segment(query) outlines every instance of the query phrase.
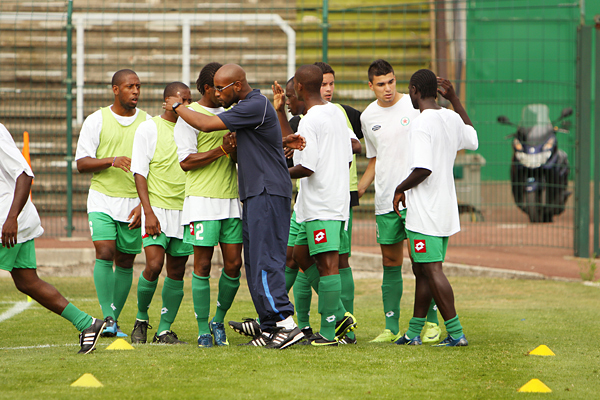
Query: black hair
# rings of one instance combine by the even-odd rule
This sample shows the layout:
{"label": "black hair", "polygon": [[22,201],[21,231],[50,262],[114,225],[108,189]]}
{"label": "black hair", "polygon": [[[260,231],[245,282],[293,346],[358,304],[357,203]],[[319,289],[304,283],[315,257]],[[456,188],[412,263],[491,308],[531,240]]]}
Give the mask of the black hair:
{"label": "black hair", "polygon": [[309,93],[320,93],[320,89],[323,81],[323,75],[320,68],[314,65],[303,65],[296,70],[295,78],[298,83],[303,85]]}
{"label": "black hair", "polygon": [[204,95],[205,91],[204,86],[205,85],[212,87],[214,86],[214,77],[218,69],[222,68],[222,64],[216,62],[212,62],[205,65],[202,69],[196,82],[197,88],[200,93]]}
{"label": "black hair", "polygon": [[394,73],[394,70],[390,63],[382,59],[377,59],[371,63],[368,69],[368,78],[370,82],[373,82],[373,78],[376,76],[382,76],[386,75],[390,73]]}
{"label": "black hair", "polygon": [[335,72],[330,65],[324,62],[315,62],[314,65],[318,66],[321,70],[323,74],[326,74],[331,73],[335,78]]}
{"label": "black hair", "polygon": [[426,69],[420,69],[411,76],[409,83],[410,86],[415,86],[417,90],[420,94],[420,98],[423,99],[432,97],[437,99],[437,78],[434,72],[430,70]]}
{"label": "black hair", "polygon": [[167,85],[164,90],[163,95],[164,100],[168,97],[177,95],[177,92],[180,91],[185,90],[189,90],[189,87],[185,84],[181,82],[172,82]]}
{"label": "black hair", "polygon": [[130,69],[122,69],[116,72],[115,72],[112,78],[111,85],[114,86],[120,86],[123,82],[125,78],[126,77],[130,75],[135,75],[137,76],[136,72]]}

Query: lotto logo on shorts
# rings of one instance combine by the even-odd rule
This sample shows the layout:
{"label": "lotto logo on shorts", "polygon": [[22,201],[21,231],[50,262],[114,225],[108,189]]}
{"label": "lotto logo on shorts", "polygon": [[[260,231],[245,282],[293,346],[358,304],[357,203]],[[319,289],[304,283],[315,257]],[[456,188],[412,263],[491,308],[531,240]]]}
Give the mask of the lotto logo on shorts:
{"label": "lotto logo on shorts", "polygon": [[424,240],[415,240],[414,243],[414,249],[415,253],[426,253],[426,241]]}
{"label": "lotto logo on shorts", "polygon": [[190,231],[190,233],[193,237],[195,233],[194,232],[194,225],[195,224],[191,223],[189,225]]}
{"label": "lotto logo on shorts", "polygon": [[142,236],[142,239],[144,239],[150,236],[146,233]]}
{"label": "lotto logo on shorts", "polygon": [[325,229],[319,229],[321,230],[314,231],[314,240],[315,244],[327,243],[327,239]]}

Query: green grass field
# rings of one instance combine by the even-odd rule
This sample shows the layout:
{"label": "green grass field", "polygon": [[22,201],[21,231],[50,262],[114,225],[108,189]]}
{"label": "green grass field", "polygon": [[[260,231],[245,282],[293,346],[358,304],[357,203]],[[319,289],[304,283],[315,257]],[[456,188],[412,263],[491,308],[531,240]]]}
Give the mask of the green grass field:
{"label": "green grass field", "polygon": [[[185,346],[137,345],[134,351],[110,351],[105,349],[115,339],[101,338],[97,350],[88,356],[78,355],[78,333],[70,323],[36,304],[19,314],[0,322],[0,399],[44,398],[129,399],[139,398],[164,399],[207,398],[398,399],[503,399],[540,397],[590,399],[600,394],[600,359],[598,306],[600,288],[570,282],[503,280],[476,278],[452,278],[458,311],[470,345],[465,348],[406,347],[367,343],[383,329],[379,280],[357,280],[355,310],[359,325],[357,331],[358,345],[333,348],[315,348],[298,345],[283,351],[235,346],[248,340],[227,328],[231,347],[200,349],[195,346],[197,328],[193,312],[190,281],[186,282],[186,295],[173,329],[181,339],[192,344]],[[93,315],[100,312],[91,278],[49,278],[48,280],[80,308]],[[14,287],[10,279],[0,278],[0,315],[25,299]],[[237,298],[226,319],[236,320],[255,315],[244,281]],[[401,327],[406,328],[411,314],[414,280],[406,279],[402,306]],[[135,316],[135,284],[120,320],[123,330],[130,334]],[[518,389],[533,378],[539,379],[552,389],[552,394],[517,393]],[[104,388],[76,388],[69,385],[85,373],[91,373],[104,384]],[[527,356],[527,352],[542,344],[549,346],[557,355],[552,357]],[[151,310],[151,324],[158,325],[160,309],[160,285]],[[314,328],[319,328],[315,296],[311,313]],[[216,280],[212,279],[212,300],[216,301]]]}

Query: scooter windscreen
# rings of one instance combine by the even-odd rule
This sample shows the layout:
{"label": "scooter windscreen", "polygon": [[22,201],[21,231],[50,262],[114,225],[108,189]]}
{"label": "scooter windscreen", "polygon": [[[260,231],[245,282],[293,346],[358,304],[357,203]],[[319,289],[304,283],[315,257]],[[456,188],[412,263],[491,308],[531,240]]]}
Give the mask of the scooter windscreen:
{"label": "scooter windscreen", "polygon": [[518,125],[518,139],[525,144],[532,146],[536,146],[544,142],[548,139],[548,135],[554,132],[553,126],[549,117],[549,108],[544,104],[531,104],[524,107],[522,111],[522,115]]}

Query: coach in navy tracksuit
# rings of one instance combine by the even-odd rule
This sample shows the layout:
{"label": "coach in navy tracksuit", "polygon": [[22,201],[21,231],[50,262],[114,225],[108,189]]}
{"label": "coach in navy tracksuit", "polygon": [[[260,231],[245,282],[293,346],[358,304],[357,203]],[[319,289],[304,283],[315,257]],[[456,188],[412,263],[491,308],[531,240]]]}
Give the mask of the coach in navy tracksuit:
{"label": "coach in navy tracksuit", "polygon": [[[167,107],[172,107],[186,122],[204,132],[226,129],[236,132],[239,186],[240,198],[243,203],[243,242],[247,282],[260,322],[260,330],[250,345],[282,348],[290,346],[300,340],[303,336],[293,320],[294,307],[289,300],[286,290],[284,273],[289,225],[292,186],[283,151],[281,130],[275,110],[266,97],[249,86],[244,70],[236,64],[227,64],[220,68],[214,76],[216,95],[223,106],[227,108],[237,102],[236,106],[216,116],[206,116],[169,102]],[[298,146],[302,139],[295,135],[287,145],[291,147]]]}

